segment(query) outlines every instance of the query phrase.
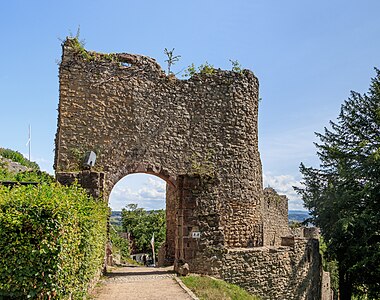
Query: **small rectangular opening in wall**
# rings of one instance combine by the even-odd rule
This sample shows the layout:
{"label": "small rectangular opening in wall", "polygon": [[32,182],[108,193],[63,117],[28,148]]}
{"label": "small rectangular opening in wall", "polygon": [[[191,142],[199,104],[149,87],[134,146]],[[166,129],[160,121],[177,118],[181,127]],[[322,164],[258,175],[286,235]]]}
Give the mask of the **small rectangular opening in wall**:
{"label": "small rectangular opening in wall", "polygon": [[131,64],[126,62],[120,62],[120,65],[124,67],[131,67]]}

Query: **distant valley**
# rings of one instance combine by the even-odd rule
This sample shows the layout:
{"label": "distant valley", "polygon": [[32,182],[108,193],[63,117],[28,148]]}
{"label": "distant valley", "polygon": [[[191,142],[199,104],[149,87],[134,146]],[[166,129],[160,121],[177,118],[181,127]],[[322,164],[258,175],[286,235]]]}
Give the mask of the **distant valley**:
{"label": "distant valley", "polygon": [[[293,221],[298,222],[302,222],[309,217],[309,215],[308,211],[298,210],[289,210],[288,214],[288,218],[289,222]],[[121,225],[121,211],[112,211],[111,220],[112,223],[117,225]]]}

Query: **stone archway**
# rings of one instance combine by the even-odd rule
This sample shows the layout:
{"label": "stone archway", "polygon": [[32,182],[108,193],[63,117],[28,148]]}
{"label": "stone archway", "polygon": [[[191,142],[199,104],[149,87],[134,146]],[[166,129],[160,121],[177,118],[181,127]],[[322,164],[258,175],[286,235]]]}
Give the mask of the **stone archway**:
{"label": "stone archway", "polygon": [[[212,74],[199,74],[188,80],[180,80],[166,75],[155,61],[147,57],[122,53],[110,55],[79,51],[74,40],[68,38],[63,45],[62,62],[60,66],[60,92],[58,126],[55,143],[55,167],[57,179],[64,183],[75,177],[95,196],[103,195],[106,199],[116,181],[129,173],[140,172],[154,174],[169,182],[169,191],[177,200],[171,216],[175,220],[177,228],[175,258],[189,263],[193,271],[215,273],[215,255],[226,248],[259,246],[263,245],[262,184],[261,165],[257,143],[258,81],[251,71],[246,70],[242,73],[217,70]],[[83,172],[81,163],[86,151],[94,151],[97,155],[96,165],[90,170]]]}
{"label": "stone archway", "polygon": [[[317,240],[312,237],[286,237],[292,243],[282,243],[281,235],[289,231],[287,224],[287,199],[269,191],[263,194],[261,163],[258,148],[258,80],[250,70],[239,72],[215,70],[209,74],[196,74],[187,80],[179,80],[172,76],[167,76],[153,58],[123,53],[115,54],[102,54],[83,50],[76,39],[67,39],[64,43],[59,75],[60,91],[58,125],[55,143],[55,168],[57,181],[68,183],[76,179],[94,196],[107,199],[109,192],[118,180],[129,173],[138,172],[152,173],[168,181],[169,193],[175,201],[170,216],[175,224],[175,246],[169,252],[174,254],[175,264],[188,263],[190,271],[213,275],[238,284],[266,299],[319,299],[321,266]],[[97,155],[96,165],[90,170],[83,170],[82,161],[87,151],[94,151]],[[311,249],[311,263],[305,263],[306,249]],[[264,205],[264,196],[268,205]]]}
{"label": "stone archway", "polygon": [[128,166],[124,166],[121,168],[122,172],[111,177],[108,184],[109,190],[108,203],[110,200],[111,192],[118,183],[129,175],[136,174],[147,174],[152,175],[161,179],[166,182],[166,197],[165,201],[166,213],[166,240],[164,245],[159,250],[159,266],[166,266],[173,265],[175,260],[176,246],[178,246],[177,240],[182,237],[182,233],[179,229],[177,222],[178,206],[179,208],[178,197],[178,189],[176,179],[175,177],[162,169],[154,169],[144,164],[137,164],[139,165]]}

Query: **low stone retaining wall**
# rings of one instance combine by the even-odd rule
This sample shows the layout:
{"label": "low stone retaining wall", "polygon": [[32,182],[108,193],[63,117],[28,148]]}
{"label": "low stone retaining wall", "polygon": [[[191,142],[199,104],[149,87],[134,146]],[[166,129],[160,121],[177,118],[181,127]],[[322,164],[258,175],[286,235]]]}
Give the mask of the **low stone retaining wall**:
{"label": "low stone retaining wall", "polygon": [[238,249],[229,249],[223,257],[222,269],[220,270],[220,274],[223,279],[227,281],[238,285],[244,288],[251,293],[259,296],[263,299],[285,299],[289,300],[293,299],[298,300],[305,299],[309,300],[314,299],[321,299],[321,258],[319,252],[319,242],[315,239],[296,239],[293,247],[284,246],[276,247],[265,247]]}

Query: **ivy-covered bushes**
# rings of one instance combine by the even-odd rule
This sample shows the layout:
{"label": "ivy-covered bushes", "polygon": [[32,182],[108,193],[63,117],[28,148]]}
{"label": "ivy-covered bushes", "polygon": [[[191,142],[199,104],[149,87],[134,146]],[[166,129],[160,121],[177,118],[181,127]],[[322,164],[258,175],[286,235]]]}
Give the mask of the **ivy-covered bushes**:
{"label": "ivy-covered bushes", "polygon": [[121,226],[111,225],[110,224],[110,228],[109,239],[112,245],[112,251],[113,255],[117,254],[120,255],[120,261],[124,263],[131,261],[130,252],[129,240],[119,235],[122,229]]}
{"label": "ivy-covered bushes", "polygon": [[104,201],[97,201],[89,197],[86,192],[77,186],[65,187],[58,184],[42,184],[38,186],[24,186],[9,188],[0,185],[0,297],[5,296],[16,299],[68,299],[81,299],[86,292],[89,282],[96,276],[104,261],[104,247],[106,239],[106,232],[108,209]]}
{"label": "ivy-covered bushes", "polygon": [[51,183],[54,182],[54,177],[47,173],[48,172],[32,170],[33,171],[25,171],[16,173],[10,172],[7,169],[0,166],[0,181],[6,181],[27,182],[47,183]]}

